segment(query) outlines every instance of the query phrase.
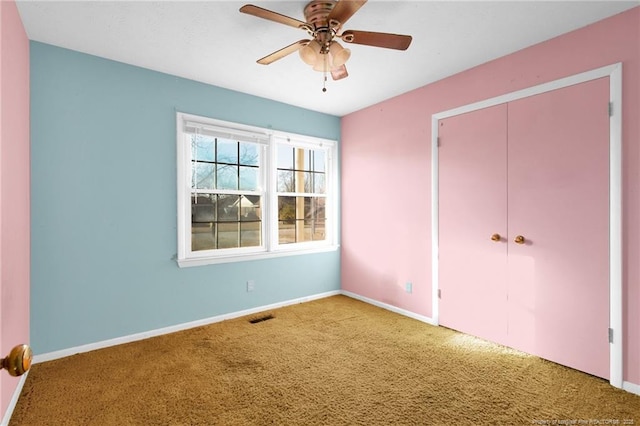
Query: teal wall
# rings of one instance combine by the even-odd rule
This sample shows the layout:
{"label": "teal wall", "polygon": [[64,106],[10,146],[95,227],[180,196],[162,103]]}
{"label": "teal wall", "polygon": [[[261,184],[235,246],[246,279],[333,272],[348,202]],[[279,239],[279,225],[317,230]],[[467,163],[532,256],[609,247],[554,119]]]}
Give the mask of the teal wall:
{"label": "teal wall", "polygon": [[[31,342],[35,353],[40,354],[333,290],[340,289],[339,251],[283,258],[179,269],[176,263],[176,111],[184,112],[246,124],[336,140],[340,138],[340,118],[36,42],[31,42],[31,193],[32,197],[31,240],[32,247],[31,278]],[[256,290],[248,294],[245,283],[249,278],[256,281]]]}

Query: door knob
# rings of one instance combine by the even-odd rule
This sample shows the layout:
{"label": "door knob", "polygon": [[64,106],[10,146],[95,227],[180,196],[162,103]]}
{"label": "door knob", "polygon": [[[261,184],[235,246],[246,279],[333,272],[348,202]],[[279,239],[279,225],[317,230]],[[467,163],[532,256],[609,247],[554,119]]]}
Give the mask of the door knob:
{"label": "door knob", "polygon": [[501,238],[500,234],[496,233],[492,235],[490,239],[493,241],[497,242],[501,240]]}
{"label": "door knob", "polygon": [[519,244],[523,244],[525,243],[525,239],[524,236],[520,235],[517,235],[514,240],[515,243]]}
{"label": "door knob", "polygon": [[29,370],[32,360],[32,350],[28,345],[24,344],[15,346],[5,358],[0,359],[0,369],[6,369],[11,376],[20,376]]}

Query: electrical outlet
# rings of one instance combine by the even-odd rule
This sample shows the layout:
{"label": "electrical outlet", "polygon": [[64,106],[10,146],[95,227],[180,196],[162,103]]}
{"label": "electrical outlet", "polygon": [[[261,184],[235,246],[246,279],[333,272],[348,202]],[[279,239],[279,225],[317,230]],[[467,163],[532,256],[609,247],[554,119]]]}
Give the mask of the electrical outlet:
{"label": "electrical outlet", "polygon": [[246,288],[247,292],[251,292],[254,291],[255,287],[255,283],[254,280],[248,280],[246,283]]}
{"label": "electrical outlet", "polygon": [[407,293],[412,293],[412,282],[406,282],[405,287],[406,294]]}

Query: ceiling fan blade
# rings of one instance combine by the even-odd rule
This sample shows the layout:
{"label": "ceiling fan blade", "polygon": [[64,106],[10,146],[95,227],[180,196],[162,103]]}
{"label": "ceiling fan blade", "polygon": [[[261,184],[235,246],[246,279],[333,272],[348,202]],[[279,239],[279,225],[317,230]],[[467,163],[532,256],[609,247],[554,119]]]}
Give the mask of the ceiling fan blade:
{"label": "ceiling fan blade", "polygon": [[411,43],[412,37],[408,35],[404,35],[385,33],[362,31],[348,30],[343,32],[341,36],[343,41],[349,43],[381,47],[399,50],[406,50]]}
{"label": "ceiling fan blade", "polygon": [[266,65],[270,64],[298,50],[310,42],[307,38],[303,40],[300,40],[292,44],[270,54],[258,60],[257,63],[261,64]]}
{"label": "ceiling fan blade", "polygon": [[351,17],[365,4],[367,0],[339,0],[335,5],[327,17],[328,21],[334,20],[340,22],[338,23],[343,24]]}
{"label": "ceiling fan blade", "polygon": [[290,26],[297,28],[307,25],[306,22],[301,21],[297,19],[286,16],[251,4],[247,4],[240,8],[240,12],[244,13]]}
{"label": "ceiling fan blade", "polygon": [[348,73],[345,65],[343,65],[339,67],[332,70],[331,71],[332,79],[335,80],[339,80],[348,77]]}

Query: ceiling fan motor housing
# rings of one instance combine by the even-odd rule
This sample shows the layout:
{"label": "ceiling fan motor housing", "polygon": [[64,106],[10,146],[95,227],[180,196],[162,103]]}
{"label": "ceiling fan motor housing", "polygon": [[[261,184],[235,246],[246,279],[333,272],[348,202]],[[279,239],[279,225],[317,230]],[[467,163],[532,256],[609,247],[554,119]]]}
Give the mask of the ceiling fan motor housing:
{"label": "ceiling fan motor housing", "polygon": [[327,18],[329,14],[336,4],[337,0],[313,0],[306,5],[304,9],[304,15],[307,22],[311,28],[309,32],[320,45],[322,50],[318,53],[328,53],[330,44],[341,27],[341,23],[337,22],[329,22]]}
{"label": "ceiling fan motor housing", "polygon": [[336,0],[313,0],[306,5],[304,9],[304,15],[307,23],[315,26],[316,28],[324,26],[328,26],[327,17],[337,2]]}

